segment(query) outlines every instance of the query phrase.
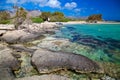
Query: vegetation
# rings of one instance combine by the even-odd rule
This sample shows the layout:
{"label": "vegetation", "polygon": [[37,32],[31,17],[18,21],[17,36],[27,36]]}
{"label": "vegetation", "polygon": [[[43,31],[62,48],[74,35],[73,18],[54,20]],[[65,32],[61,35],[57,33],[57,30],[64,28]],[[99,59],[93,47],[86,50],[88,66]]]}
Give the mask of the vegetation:
{"label": "vegetation", "polygon": [[5,11],[0,11],[0,24],[6,24],[10,23],[10,16],[9,12]]}
{"label": "vegetation", "polygon": [[40,14],[40,18],[41,18],[45,21],[47,21],[50,16],[51,18],[51,13],[49,12],[42,12],[41,16]]}
{"label": "vegetation", "polygon": [[61,12],[56,12],[52,13],[48,12],[42,12],[41,16],[40,14],[40,19],[41,17],[44,21],[48,21],[48,17],[49,18],[51,22],[66,22],[70,20],[67,18],[65,18],[64,14]]}
{"label": "vegetation", "polygon": [[90,15],[87,20],[89,22],[98,21],[102,21],[102,15],[100,14],[93,14],[95,15]]}
{"label": "vegetation", "polygon": [[27,12],[23,9],[25,8],[17,8],[17,11],[16,12],[14,24],[15,24],[15,28],[18,29],[18,26],[22,24],[25,20],[27,15]]}
{"label": "vegetation", "polygon": [[43,22],[43,19],[38,17],[34,17],[36,18],[31,18],[32,22],[35,23],[39,23]]}

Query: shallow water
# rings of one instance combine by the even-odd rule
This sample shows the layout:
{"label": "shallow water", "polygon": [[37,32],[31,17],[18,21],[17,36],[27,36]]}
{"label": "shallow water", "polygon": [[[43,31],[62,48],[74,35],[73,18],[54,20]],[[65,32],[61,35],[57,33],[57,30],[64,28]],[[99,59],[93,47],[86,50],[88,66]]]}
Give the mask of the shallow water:
{"label": "shallow water", "polygon": [[[86,46],[90,47],[92,50],[90,52],[86,50],[84,54],[83,51],[77,52],[81,54],[81,53],[82,52],[82,56],[83,55],[88,57],[94,60],[101,61],[106,61],[116,63],[120,63],[120,24],[77,24],[75,25],[64,25],[64,27],[63,27],[58,31],[56,31],[56,35],[55,33],[54,37],[61,38],[66,38],[70,40],[71,42]],[[88,54],[93,54],[91,53],[95,54],[93,56],[85,55],[86,53]],[[94,52],[91,52],[92,51]]]}

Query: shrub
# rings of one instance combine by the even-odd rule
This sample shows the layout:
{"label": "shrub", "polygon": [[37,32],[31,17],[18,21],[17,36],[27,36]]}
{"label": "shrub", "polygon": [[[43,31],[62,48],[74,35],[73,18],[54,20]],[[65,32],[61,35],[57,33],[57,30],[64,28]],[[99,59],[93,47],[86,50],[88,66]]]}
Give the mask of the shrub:
{"label": "shrub", "polygon": [[2,20],[1,19],[0,24],[10,24],[10,20]]}
{"label": "shrub", "polygon": [[39,23],[43,22],[43,19],[38,17],[34,18],[31,18],[32,22],[35,23]]}

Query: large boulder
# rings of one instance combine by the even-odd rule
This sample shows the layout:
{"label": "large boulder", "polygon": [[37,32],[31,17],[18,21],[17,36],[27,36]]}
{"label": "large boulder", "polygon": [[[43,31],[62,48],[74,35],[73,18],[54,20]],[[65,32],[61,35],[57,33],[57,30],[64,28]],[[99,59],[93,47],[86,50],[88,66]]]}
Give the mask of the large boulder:
{"label": "large boulder", "polygon": [[14,75],[13,75],[11,70],[9,69],[11,68],[0,68],[0,80],[13,80],[15,78]]}
{"label": "large boulder", "polygon": [[27,77],[16,79],[14,80],[71,80],[68,78],[63,76],[55,75],[43,75],[41,76],[35,76]]}
{"label": "large boulder", "polygon": [[0,36],[1,36],[6,33],[6,30],[0,30]]}
{"label": "large boulder", "polygon": [[77,71],[75,72],[86,73],[94,72],[98,73],[102,73],[103,71],[99,65],[95,62],[89,59],[88,58],[81,55],[74,54],[70,53],[58,52],[47,51],[49,50],[38,49],[40,50],[35,51],[34,55],[33,53],[32,61],[33,65],[35,65],[39,72],[40,73],[49,73],[53,71],[56,71],[62,69],[69,69]]}
{"label": "large boulder", "polygon": [[32,53],[37,49],[34,49],[28,48],[21,44],[13,44],[15,45],[10,45],[9,47],[17,51],[22,51],[20,52],[24,51],[22,52],[28,52]]}
{"label": "large boulder", "polygon": [[20,39],[23,35],[27,35],[25,34],[27,33],[22,30],[15,30],[13,31],[9,31],[5,33],[7,34],[5,34],[0,38],[3,40],[4,40],[9,43],[14,43],[18,41],[19,39],[20,41]]}
{"label": "large boulder", "polygon": [[29,40],[37,38],[39,35],[34,34],[27,32],[26,32],[23,30],[16,30],[12,31],[9,31],[4,34],[1,38],[3,40],[9,43],[13,43],[20,42],[29,41]]}
{"label": "large boulder", "polygon": [[17,59],[13,57],[12,53],[14,52],[12,50],[8,48],[3,45],[0,45],[0,68],[12,68],[10,69],[14,70],[18,69],[20,65]]}
{"label": "large boulder", "polygon": [[12,53],[14,52],[6,46],[8,45],[2,44],[0,44],[0,80],[13,80],[14,78],[14,74],[13,76],[12,70],[18,70],[20,66],[20,65],[17,59],[13,57]]}

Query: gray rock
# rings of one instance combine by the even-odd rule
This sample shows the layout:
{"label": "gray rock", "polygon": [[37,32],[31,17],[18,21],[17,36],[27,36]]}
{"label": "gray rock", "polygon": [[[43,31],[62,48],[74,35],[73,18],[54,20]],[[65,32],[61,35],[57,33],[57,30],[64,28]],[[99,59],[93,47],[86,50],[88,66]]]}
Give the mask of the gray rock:
{"label": "gray rock", "polygon": [[30,33],[28,33],[24,35],[20,38],[20,42],[31,41],[29,40],[34,40],[39,37],[39,35]]}
{"label": "gray rock", "polygon": [[99,65],[95,62],[94,62],[86,57],[83,57],[85,56],[70,53],[58,52],[54,52],[46,50],[40,49],[34,52],[36,53],[33,54],[32,61],[33,65],[35,65],[39,72],[40,73],[48,73],[62,69],[69,69],[77,71],[75,72],[86,73],[94,72],[98,73],[102,73],[103,71]]}
{"label": "gray rock", "polygon": [[13,57],[12,53],[13,51],[6,46],[8,45],[3,44],[5,45],[1,44],[0,45],[0,80],[13,80],[14,78],[14,74],[13,76],[12,70],[17,70],[20,66],[20,65],[16,58]]}
{"label": "gray rock", "polygon": [[39,35],[33,34],[26,32],[23,30],[15,30],[13,31],[9,31],[4,34],[1,38],[3,40],[9,43],[13,43],[20,42],[28,41],[32,39],[34,39],[38,37],[39,37]]}
{"label": "gray rock", "polygon": [[16,79],[14,80],[71,80],[68,78],[63,76],[55,75],[43,75],[41,76],[35,76],[27,77]]}
{"label": "gray rock", "polygon": [[8,47],[15,49],[16,51],[20,51],[33,53],[36,49],[32,49],[28,48],[21,44],[13,44],[15,45],[11,45]]}
{"label": "gray rock", "polygon": [[0,30],[14,30],[15,28],[13,24],[0,24]]}
{"label": "gray rock", "polygon": [[18,39],[19,41],[21,37],[25,35],[27,35],[25,34],[27,33],[22,30],[15,30],[13,31],[9,31],[5,33],[7,34],[5,34],[0,38],[3,40],[4,40],[9,43],[14,43],[18,41]]}
{"label": "gray rock", "polygon": [[0,80],[13,80],[14,79],[14,75],[13,75],[11,70],[9,69],[11,68],[0,68]]}
{"label": "gray rock", "polygon": [[6,34],[6,30],[0,30],[0,36],[2,36],[5,32]]}
{"label": "gray rock", "polygon": [[[10,49],[6,47],[2,47],[2,44],[0,47],[0,67],[7,68],[12,68],[10,69],[14,70],[18,69],[20,64],[19,63],[16,58],[13,57],[12,54],[13,51]],[[1,51],[1,49],[2,49],[2,50]]]}

